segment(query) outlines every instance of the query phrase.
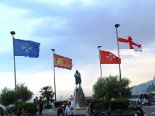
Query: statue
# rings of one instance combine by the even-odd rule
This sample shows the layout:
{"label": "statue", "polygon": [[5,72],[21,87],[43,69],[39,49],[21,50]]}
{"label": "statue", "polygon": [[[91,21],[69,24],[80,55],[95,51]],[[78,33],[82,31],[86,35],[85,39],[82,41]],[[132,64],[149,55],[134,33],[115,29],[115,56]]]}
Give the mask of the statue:
{"label": "statue", "polygon": [[77,87],[78,83],[80,88],[81,86],[81,76],[79,72],[78,71],[77,69],[75,75],[74,73],[76,87]]}
{"label": "statue", "polygon": [[[74,91],[74,98],[73,105],[75,109],[79,109],[83,107],[85,107],[85,101],[86,103],[85,98],[82,87],[81,86],[81,75],[78,71],[77,69],[75,73],[75,75],[74,73],[76,87]],[[79,88],[78,86],[79,83]]]}

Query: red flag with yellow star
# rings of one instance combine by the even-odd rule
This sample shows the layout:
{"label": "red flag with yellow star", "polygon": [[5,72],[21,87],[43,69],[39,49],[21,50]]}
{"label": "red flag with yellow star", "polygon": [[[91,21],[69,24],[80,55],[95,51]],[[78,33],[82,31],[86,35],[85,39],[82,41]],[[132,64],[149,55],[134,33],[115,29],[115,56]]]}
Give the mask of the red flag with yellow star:
{"label": "red flag with yellow star", "polygon": [[59,54],[54,54],[54,67],[63,68],[71,70],[72,68],[72,59],[62,56],[58,55]]}

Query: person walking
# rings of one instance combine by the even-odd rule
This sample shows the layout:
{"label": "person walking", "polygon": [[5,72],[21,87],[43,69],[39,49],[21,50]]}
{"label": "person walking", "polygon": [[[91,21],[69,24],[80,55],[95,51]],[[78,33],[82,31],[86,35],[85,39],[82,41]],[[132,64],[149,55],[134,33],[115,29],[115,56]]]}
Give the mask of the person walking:
{"label": "person walking", "polygon": [[42,114],[43,107],[43,103],[42,98],[40,95],[39,104],[39,114]]}

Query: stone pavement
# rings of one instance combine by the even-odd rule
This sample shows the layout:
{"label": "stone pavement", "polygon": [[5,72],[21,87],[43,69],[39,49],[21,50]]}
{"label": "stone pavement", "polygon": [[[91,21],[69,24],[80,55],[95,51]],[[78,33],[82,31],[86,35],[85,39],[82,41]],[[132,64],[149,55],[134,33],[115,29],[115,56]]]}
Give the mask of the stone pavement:
{"label": "stone pavement", "polygon": [[147,116],[155,116],[155,106],[143,106],[142,108],[144,111],[146,115]]}
{"label": "stone pavement", "polygon": [[[145,116],[155,116],[155,106],[143,106],[142,108],[145,112]],[[56,116],[56,109],[43,109],[43,112],[41,116]],[[85,116],[85,109],[80,109],[82,110],[76,110],[72,111],[74,112],[74,116]],[[39,114],[36,115],[39,116]]]}
{"label": "stone pavement", "polygon": [[[43,109],[42,116],[56,116],[56,109]],[[85,109],[80,109],[82,110],[75,110],[73,111],[74,115],[75,116],[85,116]],[[36,115],[39,116],[38,112]]]}

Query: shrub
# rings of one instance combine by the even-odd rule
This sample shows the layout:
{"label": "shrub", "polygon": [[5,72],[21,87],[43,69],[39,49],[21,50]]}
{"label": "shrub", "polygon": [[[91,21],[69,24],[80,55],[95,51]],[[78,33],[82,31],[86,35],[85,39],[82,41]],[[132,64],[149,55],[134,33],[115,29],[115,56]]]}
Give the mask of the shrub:
{"label": "shrub", "polygon": [[[129,103],[128,99],[126,98],[116,98],[115,100],[111,101],[111,110],[124,109],[122,110],[128,109]],[[109,101],[107,100],[94,100],[93,103],[94,101],[94,105],[97,110],[102,110],[109,109]]]}
{"label": "shrub", "polygon": [[106,100],[94,100],[93,103],[94,103],[94,107],[98,110],[104,110],[109,108],[109,102]]}
{"label": "shrub", "polygon": [[126,98],[116,98],[115,100],[111,102],[111,109],[113,110],[120,109],[124,109],[122,110],[128,109],[129,103],[128,99]]}
{"label": "shrub", "polygon": [[33,114],[37,112],[35,106],[34,108],[34,104],[33,103],[19,102],[17,104],[17,108],[20,109],[20,108],[24,108],[24,110],[28,113]]}

